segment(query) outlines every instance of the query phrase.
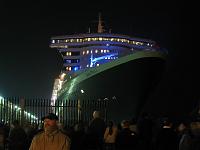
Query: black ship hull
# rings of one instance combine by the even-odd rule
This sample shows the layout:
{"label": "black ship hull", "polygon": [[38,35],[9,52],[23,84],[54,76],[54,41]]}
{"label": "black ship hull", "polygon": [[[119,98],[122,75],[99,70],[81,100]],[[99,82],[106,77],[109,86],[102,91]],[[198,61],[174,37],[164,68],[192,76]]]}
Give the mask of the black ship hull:
{"label": "black ship hull", "polygon": [[[141,57],[143,58],[138,58],[105,70],[86,79],[75,85],[74,86],[74,91],[77,91],[67,95],[68,99],[87,99],[96,100],[109,101],[108,105],[106,109],[107,113],[107,119],[119,121],[125,119],[130,119],[138,116],[142,109],[147,99],[149,94],[154,90],[161,77],[165,67],[165,60],[161,57]],[[79,93],[82,89],[85,93]]]}

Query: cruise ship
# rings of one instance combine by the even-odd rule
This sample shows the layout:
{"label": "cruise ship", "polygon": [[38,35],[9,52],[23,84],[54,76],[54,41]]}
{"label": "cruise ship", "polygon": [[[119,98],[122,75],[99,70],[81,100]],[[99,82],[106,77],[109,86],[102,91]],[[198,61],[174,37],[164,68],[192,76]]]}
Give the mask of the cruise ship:
{"label": "cruise ship", "polygon": [[117,120],[128,119],[138,116],[142,109],[150,93],[154,90],[162,75],[165,65],[167,53],[165,49],[160,48],[156,42],[152,40],[129,36],[127,35],[110,33],[106,33],[102,24],[101,16],[99,19],[97,33],[76,34],[59,36],[55,36],[51,38],[50,47],[58,50],[63,59],[63,68],[58,79],[55,80],[53,93],[52,96],[52,105],[54,105],[57,99],[62,99],[66,100],[70,99],[83,99],[116,101],[109,107],[109,119]]}

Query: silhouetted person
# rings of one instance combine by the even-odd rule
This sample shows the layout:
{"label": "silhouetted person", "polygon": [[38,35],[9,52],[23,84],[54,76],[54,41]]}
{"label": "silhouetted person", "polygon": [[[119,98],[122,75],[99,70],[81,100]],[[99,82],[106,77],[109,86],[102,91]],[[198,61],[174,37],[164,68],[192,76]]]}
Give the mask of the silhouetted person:
{"label": "silhouetted person", "polygon": [[109,121],[106,129],[104,135],[104,140],[105,150],[115,150],[115,146],[117,134],[118,134],[118,130],[117,126],[114,125],[113,121]]}
{"label": "silhouetted person", "polygon": [[71,150],[83,150],[84,148],[84,142],[83,144],[85,136],[85,131],[84,124],[82,123],[78,123],[74,126],[74,130],[71,135]]}
{"label": "silhouetted person", "polygon": [[137,134],[129,129],[129,121],[125,120],[123,120],[121,124],[122,128],[119,132],[116,139],[116,149],[119,150],[133,150],[137,149],[138,143],[138,138]]}
{"label": "silhouetted person", "polygon": [[90,123],[88,128],[87,135],[86,134],[88,144],[88,148],[95,149],[102,149],[103,147],[103,138],[106,127],[106,125],[103,119],[101,118],[100,113],[99,111],[94,111],[93,114],[93,118]]}
{"label": "silhouetted person", "polygon": [[14,120],[11,126],[10,132],[8,138],[8,146],[9,150],[26,150],[28,148],[27,141],[27,136],[23,128],[19,125],[19,121],[18,120]]}
{"label": "silhouetted person", "polygon": [[149,114],[145,112],[144,111],[138,120],[137,125],[137,130],[139,135],[140,141],[140,149],[145,150],[150,150],[152,145],[152,137],[153,131],[152,133],[153,129],[152,131],[153,126],[153,122]]}
{"label": "silhouetted person", "polygon": [[173,124],[168,118],[164,121],[163,126],[158,133],[155,140],[155,146],[156,150],[178,150],[178,138],[177,134],[172,127]]}
{"label": "silhouetted person", "polygon": [[200,150],[200,121],[198,117],[197,120],[196,120],[192,122],[191,122],[190,126],[191,130],[191,136],[189,150]]}
{"label": "silhouetted person", "polygon": [[5,137],[4,134],[5,136],[4,130],[4,126],[1,122],[0,125],[0,150],[3,150],[4,148],[4,141]]}
{"label": "silhouetted person", "polygon": [[180,122],[177,128],[178,138],[179,146],[179,150],[190,150],[189,146],[190,148],[191,138],[191,131],[189,127],[189,123],[183,121],[181,122]]}

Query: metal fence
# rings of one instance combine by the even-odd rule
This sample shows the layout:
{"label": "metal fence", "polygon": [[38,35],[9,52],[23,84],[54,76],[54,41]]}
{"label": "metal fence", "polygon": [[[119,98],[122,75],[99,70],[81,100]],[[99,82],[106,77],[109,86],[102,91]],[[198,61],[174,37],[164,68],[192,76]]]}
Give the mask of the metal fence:
{"label": "metal fence", "polygon": [[69,126],[73,125],[77,122],[81,121],[87,123],[92,119],[92,115],[94,110],[97,110],[101,112],[103,118],[107,119],[108,109],[107,109],[110,104],[111,103],[107,100],[64,100],[66,101],[61,100],[57,100],[57,102],[53,107],[51,104],[51,100],[49,99],[35,99],[15,98],[0,98],[0,122],[5,122],[3,123],[11,124],[15,119],[19,120],[21,124],[23,124],[27,122],[29,123],[33,123],[40,124],[41,122],[42,117],[46,115],[51,112],[56,113],[59,118],[60,122],[67,126]]}

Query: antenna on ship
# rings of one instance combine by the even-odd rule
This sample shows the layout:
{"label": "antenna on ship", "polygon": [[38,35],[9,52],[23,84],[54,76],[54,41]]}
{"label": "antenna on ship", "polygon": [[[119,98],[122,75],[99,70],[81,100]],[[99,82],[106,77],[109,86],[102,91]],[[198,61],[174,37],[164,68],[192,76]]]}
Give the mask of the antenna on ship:
{"label": "antenna on ship", "polygon": [[98,31],[97,32],[99,33],[103,33],[105,30],[103,28],[102,22],[103,23],[101,16],[101,13],[99,13],[99,17],[98,26]]}

